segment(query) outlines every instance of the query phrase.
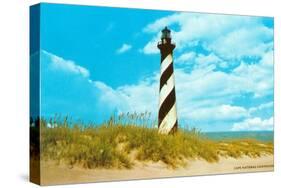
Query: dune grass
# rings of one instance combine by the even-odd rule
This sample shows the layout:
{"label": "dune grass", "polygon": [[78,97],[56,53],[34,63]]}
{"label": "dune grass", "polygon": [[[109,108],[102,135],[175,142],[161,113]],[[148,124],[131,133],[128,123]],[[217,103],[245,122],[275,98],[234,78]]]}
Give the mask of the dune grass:
{"label": "dune grass", "polygon": [[43,119],[40,120],[41,134],[41,158],[44,160],[54,160],[60,163],[64,163],[70,166],[78,165],[88,169],[99,168],[124,168],[129,169],[133,167],[136,161],[146,162],[149,161],[157,162],[161,161],[166,164],[168,168],[175,168],[187,165],[188,160],[193,159],[202,159],[211,162],[217,162],[220,157],[230,157],[237,158],[247,156],[255,158],[264,155],[269,155],[273,154],[273,143],[267,142],[261,142],[254,140],[249,140],[215,141],[206,138],[195,129],[189,130],[180,130],[173,135],[165,135],[159,134],[156,128],[147,127],[145,124],[141,125],[137,125],[133,122],[128,120],[124,121],[117,118],[112,118],[107,122],[99,126],[78,124],[69,125],[66,117],[63,121],[50,122],[56,126],[48,128],[48,122]]}

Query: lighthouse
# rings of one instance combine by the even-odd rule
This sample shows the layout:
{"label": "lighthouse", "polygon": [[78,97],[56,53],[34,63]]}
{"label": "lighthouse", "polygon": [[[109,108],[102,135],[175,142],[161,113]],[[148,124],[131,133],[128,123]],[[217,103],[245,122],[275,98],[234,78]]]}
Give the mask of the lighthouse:
{"label": "lighthouse", "polygon": [[178,127],[177,114],[176,105],[175,82],[174,76],[173,59],[173,50],[175,49],[176,45],[171,42],[171,31],[166,27],[162,30],[161,41],[159,41],[157,46],[160,51],[161,55],[160,78],[159,101],[158,124],[158,129],[159,133],[166,134],[171,134],[176,132]]}

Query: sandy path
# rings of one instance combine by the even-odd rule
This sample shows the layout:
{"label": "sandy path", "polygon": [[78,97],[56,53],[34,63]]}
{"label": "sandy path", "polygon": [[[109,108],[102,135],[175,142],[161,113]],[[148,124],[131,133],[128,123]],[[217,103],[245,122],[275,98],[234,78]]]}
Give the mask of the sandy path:
{"label": "sandy path", "polygon": [[62,165],[58,166],[51,162],[42,162],[41,169],[41,173],[42,177],[41,182],[44,185],[62,184],[77,183],[88,182],[111,181],[118,180],[141,179],[147,179],[164,177],[181,176],[207,175],[210,174],[237,173],[247,172],[268,171],[273,171],[273,156],[264,156],[259,158],[253,159],[248,157],[244,157],[239,159],[229,158],[221,158],[219,162],[215,163],[209,163],[203,160],[199,160],[189,161],[187,167],[183,168],[174,169],[167,169],[166,165],[160,162],[156,163],[137,163],[134,168],[129,170],[125,169],[124,170],[112,169],[97,169],[89,170],[77,167],[71,169],[66,166]]}

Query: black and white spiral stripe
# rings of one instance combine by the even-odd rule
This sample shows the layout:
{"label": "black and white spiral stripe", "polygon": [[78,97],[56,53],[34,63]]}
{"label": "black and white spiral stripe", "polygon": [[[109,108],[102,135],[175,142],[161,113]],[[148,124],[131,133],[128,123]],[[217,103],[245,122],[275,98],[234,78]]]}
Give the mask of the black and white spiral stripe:
{"label": "black and white spiral stripe", "polygon": [[160,90],[159,103],[158,124],[159,132],[165,134],[174,133],[177,129],[178,124],[177,119],[176,102],[175,87],[175,83],[173,65],[173,61],[172,50],[168,52],[170,53],[165,53],[161,52],[161,63]]}

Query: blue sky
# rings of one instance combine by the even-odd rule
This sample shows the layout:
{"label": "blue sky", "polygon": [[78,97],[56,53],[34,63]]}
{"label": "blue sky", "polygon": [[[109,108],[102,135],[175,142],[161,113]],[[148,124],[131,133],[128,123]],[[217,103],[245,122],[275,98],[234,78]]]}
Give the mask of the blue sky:
{"label": "blue sky", "polygon": [[52,117],[56,113],[70,116],[74,119],[99,123],[105,121],[112,113],[131,112],[143,112],[148,111],[152,113],[152,118],[156,119],[158,107],[159,73],[160,67],[160,55],[156,45],[160,37],[160,31],[166,25],[171,28],[173,39],[177,46],[174,52],[174,60],[178,117],[182,127],[195,127],[204,131],[273,130],[273,18],[207,14],[116,8],[46,4],[41,5],[41,45],[40,49],[41,65],[41,111],[43,117]]}

